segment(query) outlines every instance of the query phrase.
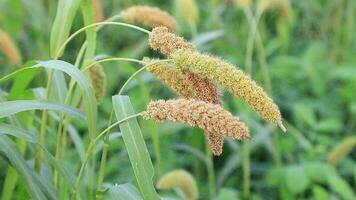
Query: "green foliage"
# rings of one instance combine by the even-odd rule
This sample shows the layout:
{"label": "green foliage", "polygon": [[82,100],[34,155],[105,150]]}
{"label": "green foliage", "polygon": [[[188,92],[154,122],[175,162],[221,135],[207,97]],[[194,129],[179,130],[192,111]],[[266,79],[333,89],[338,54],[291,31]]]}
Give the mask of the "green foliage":
{"label": "green foliage", "polygon": [[[221,89],[224,107],[248,125],[252,134],[248,146],[242,147],[242,143],[227,139],[221,156],[212,158],[202,131],[179,124],[159,123],[134,119],[132,115],[145,110],[149,100],[177,98],[174,94],[148,73],[142,72],[126,82],[142,65],[134,63],[146,56],[167,59],[162,55],[148,49],[147,34],[137,33],[136,30],[149,32],[139,27],[120,23],[103,26],[100,32],[93,26],[80,33],[64,46],[64,42],[76,31],[95,22],[95,6],[91,0],[66,0],[52,1],[30,0],[2,0],[0,4],[0,28],[7,32],[20,51],[25,65],[16,69],[0,51],[0,198],[5,200],[14,199],[70,199],[71,195],[81,199],[180,199],[179,191],[169,190],[156,190],[155,186],[161,174],[177,169],[185,169],[193,175],[199,190],[199,199],[317,199],[356,199],[356,156],[355,152],[356,114],[356,22],[356,0],[314,0],[310,1],[282,0],[275,2],[290,2],[291,7],[276,6],[267,9],[257,17],[260,0],[252,1],[250,7],[241,7],[231,1],[195,0],[199,20],[185,22],[174,1],[131,0],[117,1],[101,0],[104,16],[110,18],[129,6],[140,4],[154,6],[173,14],[177,20],[179,29],[176,33],[197,45],[198,51],[218,56],[235,65],[245,72],[251,72],[251,77],[269,93],[280,108],[287,133],[283,134],[276,128],[265,123],[243,102]],[[93,62],[111,56],[117,61],[101,62],[107,77],[107,94],[99,106],[96,101],[94,91],[85,68]],[[131,118],[113,125],[109,125],[127,117]],[[116,95],[121,90],[129,96]],[[125,29],[114,27],[126,25]],[[123,22],[116,16],[116,22]],[[86,46],[79,53],[84,42]]]}

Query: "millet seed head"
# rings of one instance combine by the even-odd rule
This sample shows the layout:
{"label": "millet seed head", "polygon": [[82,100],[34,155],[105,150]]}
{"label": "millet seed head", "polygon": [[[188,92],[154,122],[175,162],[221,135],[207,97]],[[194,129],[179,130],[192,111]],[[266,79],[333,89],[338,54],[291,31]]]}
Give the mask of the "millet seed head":
{"label": "millet seed head", "polygon": [[168,13],[164,11],[163,11],[156,7],[144,6],[133,6],[122,11],[121,15],[123,19],[131,23],[138,23],[148,27],[153,28],[161,26],[167,27],[168,29],[172,31],[176,29],[176,22],[174,18]]}
{"label": "millet seed head", "polygon": [[188,200],[197,200],[199,196],[198,188],[195,180],[193,176],[188,172],[184,170],[175,170],[168,173],[167,173],[160,178],[157,185],[157,188],[162,189],[175,189],[177,188],[181,189],[185,196]]}
{"label": "millet seed head", "polygon": [[[192,85],[184,74],[172,64],[166,63],[155,63],[157,64],[153,64],[147,68],[147,71],[154,75],[155,77],[163,82],[167,85],[175,92],[181,96],[182,96],[189,99],[194,97],[194,89]],[[155,61],[154,59],[152,60],[148,58],[144,58],[143,61],[147,63],[147,64]]]}
{"label": "millet seed head", "polygon": [[106,84],[107,82],[106,75],[101,65],[97,64],[89,68],[89,75],[94,89],[97,102],[100,103],[103,99],[105,95],[106,91]]}
{"label": "millet seed head", "polygon": [[[191,72],[187,70],[182,71],[175,67],[175,65],[171,63],[157,63],[148,67],[147,70],[149,72],[166,84],[175,92],[179,95],[187,99],[194,99],[217,104],[221,104],[220,95],[214,83],[210,80],[206,78],[203,78],[198,75]],[[146,63],[150,63],[156,60],[147,58],[145,58],[142,60]]]}
{"label": "millet seed head", "polygon": [[9,34],[4,31],[0,29],[0,51],[4,53],[8,58],[11,62],[13,64],[17,65],[21,65],[22,63],[22,57],[16,45],[9,35]]}
{"label": "millet seed head", "polygon": [[196,50],[196,47],[192,44],[186,41],[185,39],[174,34],[169,32],[169,30],[165,27],[157,27],[152,30],[152,31],[149,37],[149,43],[150,47],[154,50],[157,50],[164,54],[168,56],[174,52],[179,49],[183,49]]}
{"label": "millet seed head", "polygon": [[176,6],[180,16],[184,21],[190,24],[195,24],[198,22],[199,18],[199,9],[197,5],[195,0],[176,0]]}
{"label": "millet seed head", "polygon": [[242,139],[249,138],[249,131],[246,125],[240,121],[238,117],[234,117],[231,113],[225,110],[220,105],[192,99],[189,100],[185,99],[180,99],[176,100],[170,100],[166,101],[162,100],[150,102],[147,107],[147,111],[143,115],[145,119],[150,119],[158,121],[166,121],[181,122],[189,124],[190,126],[197,127],[204,129],[207,135],[214,154],[218,155],[221,153],[222,145],[221,137],[229,137],[240,140]]}
{"label": "millet seed head", "polygon": [[187,69],[203,77],[213,80],[222,85],[235,95],[241,98],[245,101],[267,121],[273,124],[282,126],[282,118],[278,107],[259,85],[241,70],[230,64],[218,58],[190,51],[182,50],[177,50],[172,56],[177,67],[183,70]]}

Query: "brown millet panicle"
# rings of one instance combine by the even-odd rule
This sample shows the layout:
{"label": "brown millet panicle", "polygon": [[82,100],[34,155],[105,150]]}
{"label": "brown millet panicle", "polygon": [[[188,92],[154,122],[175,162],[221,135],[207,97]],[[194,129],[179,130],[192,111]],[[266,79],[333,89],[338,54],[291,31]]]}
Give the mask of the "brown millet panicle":
{"label": "brown millet panicle", "polygon": [[227,88],[230,92],[244,100],[267,121],[273,124],[279,125],[284,132],[286,131],[282,123],[282,118],[278,106],[274,102],[264,91],[260,86],[241,70],[230,64],[220,59],[208,55],[204,55],[197,52],[181,50],[177,50],[172,56],[177,67],[183,70],[187,69],[194,73],[198,74],[203,77],[213,80]]}
{"label": "brown millet panicle", "polygon": [[[182,71],[176,68],[174,64],[168,63],[159,63],[151,65],[146,70],[151,73],[160,80],[166,84],[175,92],[179,95],[187,99],[195,99],[217,104],[221,104],[220,95],[218,91],[213,82],[206,78],[203,78],[187,70]],[[143,61],[147,63],[155,61],[154,59],[144,58]]]}
{"label": "brown millet panicle", "polygon": [[22,57],[19,51],[14,42],[6,32],[0,29],[0,51],[4,53],[13,64],[17,65],[21,65],[22,63]]}
{"label": "brown millet panicle", "polygon": [[96,97],[97,103],[101,103],[105,95],[106,91],[106,81],[107,83],[106,75],[101,65],[97,64],[89,68],[89,74],[93,87],[95,91],[95,95]]}
{"label": "brown millet panicle", "polygon": [[168,56],[177,50],[180,49],[190,50],[195,51],[196,47],[191,43],[187,42],[183,37],[180,37],[174,34],[169,32],[169,30],[165,27],[157,27],[152,30],[152,31],[149,37],[149,43],[150,47],[154,50],[157,50],[164,54]]}
{"label": "brown millet panicle", "polygon": [[[181,96],[182,96],[189,99],[194,98],[195,94],[194,89],[187,77],[178,69],[173,65],[175,64],[163,63],[157,63],[148,67],[147,70],[149,72],[166,84],[175,92]],[[150,63],[155,61],[154,59],[152,60],[148,58],[144,58],[143,61],[147,63]]]}
{"label": "brown millet panicle", "polygon": [[209,142],[215,155],[219,155],[222,150],[222,138],[226,136],[232,138],[241,140],[242,139],[249,138],[249,131],[246,125],[240,121],[238,117],[234,117],[231,113],[225,110],[219,105],[197,100],[177,99],[179,100],[170,100],[166,101],[162,100],[157,101],[153,101],[148,104],[147,109],[143,116],[146,119],[161,121],[185,122],[194,127],[198,127],[204,129],[209,139]]}
{"label": "brown millet panicle", "polygon": [[[149,43],[152,49],[157,50],[164,54],[168,56],[172,53],[179,49],[190,50],[195,51],[196,49],[194,45],[184,40],[185,39],[174,34],[169,32],[167,28],[163,27],[158,27],[153,29],[149,39]],[[201,100],[214,103],[220,104],[220,96],[218,92],[217,88],[213,82],[206,78],[200,77],[199,75],[192,72],[188,70],[183,70],[183,73],[193,85],[195,89],[195,99]]]}
{"label": "brown millet panicle", "polygon": [[128,8],[123,11],[122,11],[121,15],[123,19],[131,23],[139,23],[151,28],[153,28],[161,26],[167,27],[168,29],[172,31],[176,29],[176,22],[174,18],[168,13],[164,11],[163,11],[156,7],[144,6],[134,6]]}
{"label": "brown millet panicle", "polygon": [[104,16],[102,4],[101,0],[92,0],[94,9],[95,11],[95,16],[96,22],[100,22],[104,20]]}
{"label": "brown millet panicle", "polygon": [[217,88],[213,82],[207,78],[202,77],[188,70],[182,70],[183,74],[185,75],[192,85],[194,89],[195,93],[195,99],[200,100],[211,103],[218,104],[222,105],[219,92]]}

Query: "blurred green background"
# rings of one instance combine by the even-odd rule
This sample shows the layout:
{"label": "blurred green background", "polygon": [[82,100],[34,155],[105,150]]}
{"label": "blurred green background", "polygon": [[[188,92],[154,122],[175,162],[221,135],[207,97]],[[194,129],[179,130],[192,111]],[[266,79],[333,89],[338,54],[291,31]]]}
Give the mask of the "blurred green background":
{"label": "blurred green background", "polygon": [[[217,55],[247,71],[246,66],[247,48],[251,34],[251,25],[256,22],[250,17],[259,15],[257,38],[252,53],[251,76],[268,91],[280,108],[288,130],[286,134],[277,128],[266,124],[244,103],[222,90],[225,108],[241,118],[250,128],[252,136],[249,143],[250,171],[250,183],[244,182],[243,165],[245,156],[241,141],[225,140],[223,155],[213,158],[215,180],[216,196],[221,199],[275,199],[355,199],[356,183],[356,153],[355,149],[356,113],[356,0],[257,0],[244,7],[244,1],[200,0],[195,1],[198,8],[198,17],[192,21],[187,21],[175,1],[153,0],[101,0],[105,19],[134,4],[156,6],[172,14],[177,19],[179,28],[178,33],[196,44],[201,52]],[[209,167],[209,156],[205,155],[205,139],[202,131],[182,125],[163,123],[155,124],[140,120],[156,173],[154,179],[155,183],[162,174],[177,169],[184,169],[190,172],[197,182],[201,199],[211,199],[211,192],[207,175]],[[49,60],[49,41],[50,31],[56,11],[57,1],[49,0],[0,0],[0,28],[8,33],[15,42],[21,53],[23,63],[33,60]],[[96,56],[114,56],[140,59],[145,56],[156,57],[164,57],[148,48],[147,35],[119,27],[108,26],[98,33]],[[107,93],[104,102],[100,105],[98,127],[105,128],[112,107],[111,98],[130,75],[141,66],[122,62],[108,62],[103,65],[108,78]],[[163,99],[176,98],[175,94],[149,74],[144,73],[130,85],[129,95],[137,111],[143,111],[150,99]],[[105,183],[122,183],[134,181],[134,177],[122,139],[111,140]],[[62,59],[73,63],[85,38],[84,33],[70,43]],[[17,68],[0,52],[0,73],[1,77]],[[150,133],[158,130],[160,140],[159,149],[162,155],[158,163],[155,155]],[[76,149],[72,147],[65,162],[69,168],[78,165]],[[77,14],[71,32],[83,27],[82,15]],[[6,174],[6,162],[0,162],[0,189]],[[45,86],[45,79],[35,79],[31,84],[32,88]],[[244,183],[250,186],[250,194],[243,194]],[[163,191],[159,193],[175,197],[174,191]],[[10,84],[2,84],[4,91]],[[263,12],[258,12],[261,6],[265,6]]]}

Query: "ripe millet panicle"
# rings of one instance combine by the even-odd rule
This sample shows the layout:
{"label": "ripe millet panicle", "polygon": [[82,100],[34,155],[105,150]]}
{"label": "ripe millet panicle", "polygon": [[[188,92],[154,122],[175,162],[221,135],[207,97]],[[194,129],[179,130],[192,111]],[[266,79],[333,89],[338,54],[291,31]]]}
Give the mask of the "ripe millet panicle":
{"label": "ripe millet panicle", "polygon": [[234,117],[231,113],[223,109],[220,105],[192,99],[189,100],[185,99],[179,99],[177,100],[170,100],[166,101],[162,100],[157,101],[153,101],[148,104],[147,109],[143,116],[146,119],[150,119],[158,121],[169,121],[186,123],[194,127],[198,127],[204,129],[207,135],[214,154],[217,155],[221,154],[222,144],[221,138],[226,136],[239,140],[249,138],[249,131],[246,125],[240,121],[238,117]]}
{"label": "ripe millet panicle", "polygon": [[200,54],[200,53],[187,50],[177,50],[172,56],[176,66],[182,70],[187,69],[199,75],[213,80],[227,88],[230,92],[244,100],[267,121],[275,125],[279,125],[284,132],[287,130],[283,127],[281,114],[278,107],[269,96],[265,93],[263,89],[259,86],[247,75],[243,71],[220,59],[207,55]]}
{"label": "ripe millet panicle", "polygon": [[184,170],[174,170],[162,176],[159,180],[157,186],[157,188],[162,189],[173,189],[180,188],[188,200],[197,200],[199,196],[198,188],[195,180],[191,174]]}
{"label": "ripe millet panicle", "polygon": [[[147,68],[147,71],[154,75],[156,77],[167,85],[175,92],[181,96],[182,96],[188,99],[196,97],[195,96],[195,94],[194,89],[187,77],[178,69],[173,65],[175,64],[165,63],[155,63],[157,64],[153,64]],[[156,60],[153,59],[145,58],[142,60],[146,63],[150,63]]]}
{"label": "ripe millet panicle", "polygon": [[14,42],[6,32],[0,29],[0,51],[4,53],[9,59],[11,62],[12,63],[16,65],[21,65],[22,63],[22,57],[20,53],[20,52],[16,46],[16,45]]}
{"label": "ripe millet panicle", "polygon": [[196,47],[191,43],[187,42],[183,37],[180,37],[174,34],[169,32],[169,30],[165,27],[158,27],[154,28],[149,36],[149,43],[150,47],[154,50],[157,50],[164,54],[168,56],[177,50],[180,49],[190,50],[195,51]]}
{"label": "ripe millet panicle", "polygon": [[103,99],[105,95],[106,91],[106,81],[107,83],[106,75],[101,65],[97,64],[89,68],[89,75],[94,89],[97,102],[100,103]]}
{"label": "ripe millet panicle", "polygon": [[[194,45],[184,40],[184,38],[175,35],[175,34],[168,32],[168,29],[164,27],[158,27],[154,29],[150,35],[149,42],[152,49],[157,50],[164,54],[168,56],[172,53],[179,49],[182,49],[195,51],[196,49]],[[182,72],[193,85],[195,92],[195,99],[203,100],[208,102],[220,104],[220,96],[217,88],[213,82],[206,78],[200,76],[188,70],[183,70]]]}
{"label": "ripe millet panicle", "polygon": [[[209,79],[200,77],[200,76],[186,70],[182,71],[177,68],[171,63],[157,63],[148,67],[147,70],[149,72],[166,84],[175,92],[179,95],[187,99],[195,99],[217,104],[221,104],[220,95],[217,89],[213,83]],[[155,61],[154,59],[145,58],[142,60],[146,63],[149,63]]]}
{"label": "ripe millet panicle", "polygon": [[172,31],[176,29],[176,22],[174,18],[168,13],[164,11],[163,11],[156,7],[144,6],[134,6],[126,9],[122,11],[121,15],[124,20],[129,22],[132,23],[139,23],[151,28],[153,28],[161,26],[167,27],[168,29]]}

